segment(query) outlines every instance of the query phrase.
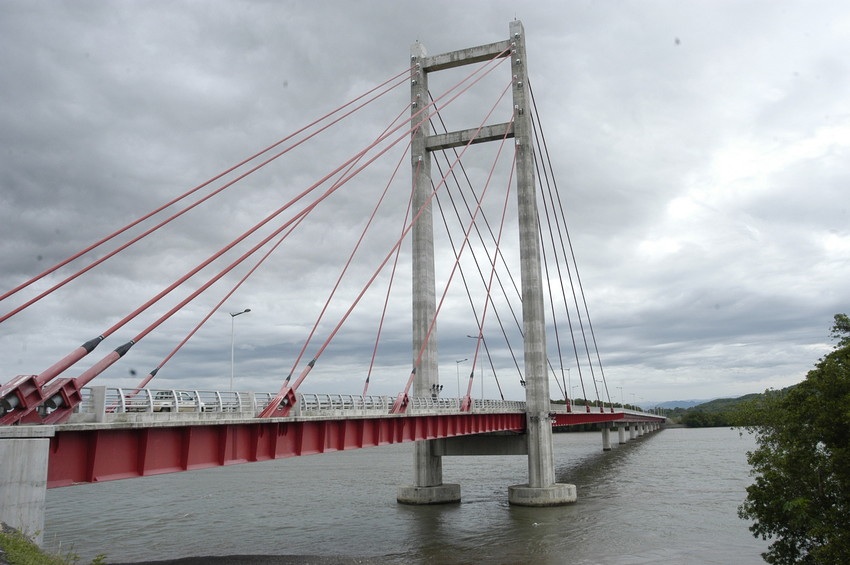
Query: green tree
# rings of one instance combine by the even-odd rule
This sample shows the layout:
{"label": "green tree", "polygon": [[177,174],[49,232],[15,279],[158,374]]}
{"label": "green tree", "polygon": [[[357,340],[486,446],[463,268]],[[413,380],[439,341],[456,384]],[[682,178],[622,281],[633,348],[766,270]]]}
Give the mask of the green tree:
{"label": "green tree", "polygon": [[850,317],[846,314],[836,314],[834,317],[834,324],[830,334],[832,338],[838,340],[838,348],[850,345]]}
{"label": "green tree", "polygon": [[756,435],[757,449],[747,454],[755,481],[747,489],[747,498],[739,508],[740,518],[754,520],[750,528],[754,536],[773,540],[763,558],[771,564],[809,563],[814,564],[845,564],[850,554],[850,387],[850,327],[846,315],[836,315],[831,335],[840,341],[835,349],[820,360],[802,383],[782,391],[769,391],[750,404],[743,416],[756,423],[748,428]]}

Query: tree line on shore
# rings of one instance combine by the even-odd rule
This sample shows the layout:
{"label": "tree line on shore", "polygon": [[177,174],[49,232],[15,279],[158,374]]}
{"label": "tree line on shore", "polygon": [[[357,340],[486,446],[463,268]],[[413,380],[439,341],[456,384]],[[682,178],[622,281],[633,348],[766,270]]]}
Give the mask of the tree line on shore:
{"label": "tree line on shore", "polygon": [[762,556],[766,562],[779,565],[804,564],[845,565],[850,555],[850,411],[850,320],[846,314],[835,314],[830,337],[838,342],[833,350],[820,359],[799,384],[780,390],[769,390],[762,394],[698,405],[682,414],[682,422],[688,425],[723,425],[740,426],[755,437],[757,447],[746,454],[754,482],[746,488],[747,496],[738,509],[739,517],[749,521],[752,535],[772,542]]}
{"label": "tree line on shore", "polygon": [[[671,423],[678,424],[691,428],[716,427],[726,427],[747,426],[755,423],[747,414],[747,406],[756,401],[766,393],[755,393],[739,397],[717,399],[688,408],[665,409],[664,414]],[[782,394],[794,387],[790,387],[778,392]]]}
{"label": "tree line on shore", "polygon": [[833,350],[820,359],[798,384],[778,390],[771,389],[759,394],[714,400],[688,408],[666,409],[662,412],[671,423],[691,427],[738,427],[755,437],[757,447],[746,454],[754,482],[746,488],[747,496],[738,509],[739,517],[750,522],[752,536],[772,541],[762,556],[767,563],[782,565],[805,564],[845,565],[850,557],[850,404],[850,318],[845,314],[835,314],[830,337],[837,342]]}

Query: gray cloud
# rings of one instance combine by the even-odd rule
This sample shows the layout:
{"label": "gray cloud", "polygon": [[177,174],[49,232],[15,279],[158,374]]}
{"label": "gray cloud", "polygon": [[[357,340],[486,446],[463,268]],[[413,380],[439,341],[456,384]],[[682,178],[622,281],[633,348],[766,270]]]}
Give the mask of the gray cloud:
{"label": "gray cloud", "polygon": [[[846,187],[850,124],[846,51],[850,16],[842,3],[705,2],[537,3],[492,2],[484,15],[479,6],[438,1],[425,13],[409,2],[366,3],[164,2],[130,3],[5,1],[0,26],[0,162],[0,290],[7,289],[406,68],[410,44],[420,39],[432,54],[500,40],[516,16],[527,30],[530,72],[610,388],[647,401],[742,394],[795,383],[830,346],[827,336],[833,313],[847,311],[850,241]],[[164,230],[157,243],[142,243],[1,326],[2,382],[19,373],[36,373],[108,326],[372,140],[408,101],[405,86],[376,109],[264,170]],[[362,194],[382,189],[400,154],[397,150],[324,204],[161,372],[161,385],[226,388],[230,373],[230,311],[253,308],[234,325],[238,383],[245,388],[274,391],[288,372],[372,205]],[[305,383],[305,390],[361,392],[385,287],[375,286]],[[160,361],[218,299],[212,295],[188,306],[144,340],[103,378],[106,383],[130,385]],[[402,281],[372,384],[376,393],[396,394],[410,371],[408,305]],[[472,355],[474,323],[463,297],[454,295],[439,324],[442,375],[449,388],[458,360]],[[351,300],[397,235],[406,196],[395,189],[379,222],[341,294]],[[176,303],[172,297],[125,327],[101,347],[114,349]],[[489,335],[509,397],[523,394],[504,343]],[[472,126],[486,95],[482,94],[445,115]],[[305,354],[311,357],[344,308],[340,299]],[[218,297],[237,280],[234,274],[214,287]],[[487,160],[479,155],[469,166],[480,176]],[[4,313],[19,303],[17,296],[0,304]],[[410,182],[405,159],[398,187]]]}

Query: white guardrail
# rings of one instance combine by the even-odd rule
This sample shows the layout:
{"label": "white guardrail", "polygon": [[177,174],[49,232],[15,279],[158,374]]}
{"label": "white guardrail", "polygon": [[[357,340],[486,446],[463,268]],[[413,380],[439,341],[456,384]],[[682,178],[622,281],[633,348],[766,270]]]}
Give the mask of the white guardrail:
{"label": "white guardrail", "polygon": [[[165,389],[138,389],[97,386],[82,388],[82,401],[76,408],[69,423],[125,421],[160,419],[167,420],[182,419],[230,419],[255,417],[274,399],[275,393]],[[298,394],[297,401],[289,415],[295,417],[363,416],[389,414],[396,398],[388,396],[327,394]],[[407,414],[424,414],[457,413],[460,409],[461,398],[409,397]],[[471,412],[479,413],[525,412],[525,402],[474,399]]]}

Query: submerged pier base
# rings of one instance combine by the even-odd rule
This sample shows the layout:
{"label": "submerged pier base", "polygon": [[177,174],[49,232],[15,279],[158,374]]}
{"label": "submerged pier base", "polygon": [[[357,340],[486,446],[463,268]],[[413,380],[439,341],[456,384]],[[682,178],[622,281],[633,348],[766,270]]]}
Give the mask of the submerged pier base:
{"label": "submerged pier base", "polygon": [[417,487],[419,486],[404,486],[398,487],[397,498],[398,503],[414,505],[421,505],[444,504],[457,502],[461,501],[460,484],[451,483],[434,486]]}
{"label": "submerged pier base", "polygon": [[512,505],[521,506],[541,507],[550,506],[560,506],[566,504],[577,502],[577,491],[575,485],[559,483],[555,483],[549,486],[539,487],[531,487],[527,485],[518,485],[510,486],[508,490],[509,503]]}

